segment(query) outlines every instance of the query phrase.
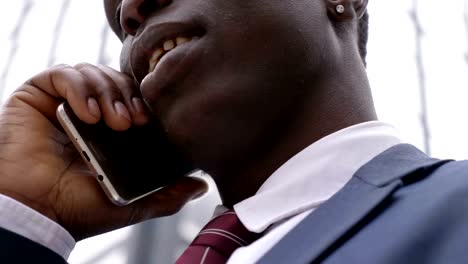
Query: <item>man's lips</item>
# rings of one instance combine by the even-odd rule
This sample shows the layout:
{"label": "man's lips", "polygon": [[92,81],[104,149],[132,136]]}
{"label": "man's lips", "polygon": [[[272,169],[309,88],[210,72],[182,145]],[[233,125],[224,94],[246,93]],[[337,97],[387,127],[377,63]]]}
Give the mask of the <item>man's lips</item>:
{"label": "man's lips", "polygon": [[205,33],[204,29],[200,26],[194,23],[170,22],[160,23],[146,26],[142,33],[136,36],[133,41],[132,50],[130,55],[131,71],[138,83],[141,83],[142,79],[149,73],[149,65],[152,56],[156,50],[164,47],[165,42],[182,37],[187,38],[198,37],[196,38],[202,37]]}
{"label": "man's lips", "polygon": [[165,100],[159,100],[163,96],[165,92],[172,92],[179,93],[183,88],[176,85],[181,80],[192,71],[197,61],[199,61],[202,56],[204,51],[203,46],[203,38],[194,38],[194,39],[179,46],[170,51],[165,55],[161,59],[156,66],[153,71],[146,75],[140,84],[140,91],[145,101],[153,112],[160,113],[162,109],[164,111],[165,107],[161,102]]}

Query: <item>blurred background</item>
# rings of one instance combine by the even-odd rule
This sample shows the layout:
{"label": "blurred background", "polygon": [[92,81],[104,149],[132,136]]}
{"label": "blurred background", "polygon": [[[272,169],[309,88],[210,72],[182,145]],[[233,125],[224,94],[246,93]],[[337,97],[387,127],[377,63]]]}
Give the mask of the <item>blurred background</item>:
{"label": "blurred background", "polygon": [[[368,63],[368,71],[379,118],[395,126],[405,141],[414,144],[427,153],[437,157],[463,159],[468,158],[468,123],[465,118],[468,113],[468,0],[447,0],[442,2],[433,0],[394,0],[390,1],[370,0],[369,6],[370,20],[370,31]],[[121,44],[108,28],[105,19],[102,0],[17,0],[13,1],[3,1],[0,19],[0,101],[4,100],[9,94],[28,78],[49,66],[60,63],[73,64],[84,62],[105,64],[119,70],[118,59]],[[70,264],[172,263],[210,217],[214,208],[220,201],[215,186],[211,183],[211,190],[208,195],[188,205],[176,215],[117,230],[79,242],[69,259]]]}

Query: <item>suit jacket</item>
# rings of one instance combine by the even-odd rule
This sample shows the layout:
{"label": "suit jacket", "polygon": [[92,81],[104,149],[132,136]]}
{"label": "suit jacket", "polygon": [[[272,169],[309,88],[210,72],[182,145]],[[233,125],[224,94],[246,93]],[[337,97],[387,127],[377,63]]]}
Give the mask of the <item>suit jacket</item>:
{"label": "suit jacket", "polygon": [[[308,216],[265,255],[259,262],[267,264],[278,263],[294,264],[311,263],[357,263],[361,264],[414,263],[468,263],[468,161],[441,160],[430,158],[413,146],[406,144],[400,144],[387,150],[373,159],[358,170],[352,178],[338,193]],[[20,236],[4,230],[0,230],[1,260],[12,260],[16,263],[25,263],[41,261],[40,263],[66,263],[63,259],[49,250]]]}
{"label": "suit jacket", "polygon": [[411,145],[401,144],[391,148],[379,155],[359,169],[352,178],[338,193],[308,216],[265,255],[258,263],[324,263],[328,264],[343,263],[385,264],[420,263],[441,264],[468,263],[468,161],[439,160],[430,158]]}

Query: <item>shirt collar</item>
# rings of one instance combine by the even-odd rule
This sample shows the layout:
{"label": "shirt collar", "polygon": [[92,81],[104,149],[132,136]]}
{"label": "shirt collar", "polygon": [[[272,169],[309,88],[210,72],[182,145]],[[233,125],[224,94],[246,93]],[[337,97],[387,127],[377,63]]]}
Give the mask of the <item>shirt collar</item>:
{"label": "shirt collar", "polygon": [[273,173],[264,183],[254,196],[250,197],[235,205],[234,208],[239,218],[249,231],[256,232],[262,232],[270,226],[292,216],[317,207],[339,191],[351,178],[360,167],[385,150],[401,142],[396,129],[388,124],[378,121],[370,121],[346,128],[329,135],[312,144],[294,156]]}

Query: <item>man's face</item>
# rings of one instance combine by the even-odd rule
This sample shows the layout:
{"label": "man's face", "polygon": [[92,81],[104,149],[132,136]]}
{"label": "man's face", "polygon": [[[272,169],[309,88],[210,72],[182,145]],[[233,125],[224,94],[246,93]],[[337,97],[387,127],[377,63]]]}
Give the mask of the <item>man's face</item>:
{"label": "man's face", "polygon": [[[329,26],[323,2],[316,0],[300,0],[296,1],[274,0],[173,0],[162,5],[146,3],[144,10],[135,7],[144,0],[105,0],[106,10],[110,24],[119,37],[124,35],[121,57],[121,71],[133,76],[141,85],[140,89],[145,100],[155,115],[160,119],[170,138],[192,157],[197,165],[210,167],[213,160],[237,161],[249,158],[259,146],[275,139],[300,110],[304,93],[310,93],[310,86],[318,72],[327,44],[325,40]],[[193,40],[164,53],[153,70],[149,62],[155,51],[164,47],[164,42],[180,37]],[[126,27],[130,34],[125,34],[116,19],[122,12],[122,23],[130,22]],[[139,15],[141,23],[135,23]],[[151,70],[151,75],[142,82]]]}

